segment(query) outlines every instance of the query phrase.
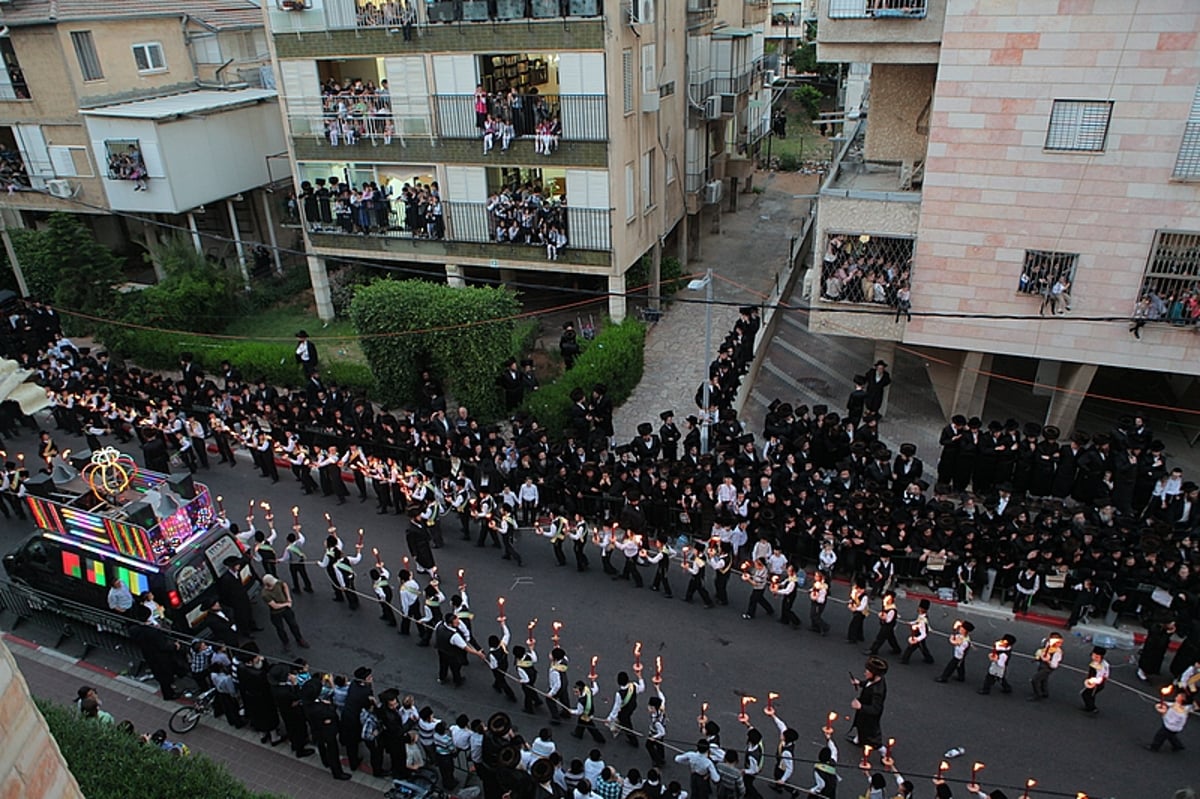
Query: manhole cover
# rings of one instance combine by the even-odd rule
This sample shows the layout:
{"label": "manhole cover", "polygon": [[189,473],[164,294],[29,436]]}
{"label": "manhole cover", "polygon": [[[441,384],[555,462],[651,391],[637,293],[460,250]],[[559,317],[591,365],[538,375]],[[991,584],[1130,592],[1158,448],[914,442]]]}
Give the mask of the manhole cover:
{"label": "manhole cover", "polygon": [[799,383],[809,389],[817,393],[821,394],[830,392],[830,386],[826,381],[819,378],[812,377],[798,378]]}

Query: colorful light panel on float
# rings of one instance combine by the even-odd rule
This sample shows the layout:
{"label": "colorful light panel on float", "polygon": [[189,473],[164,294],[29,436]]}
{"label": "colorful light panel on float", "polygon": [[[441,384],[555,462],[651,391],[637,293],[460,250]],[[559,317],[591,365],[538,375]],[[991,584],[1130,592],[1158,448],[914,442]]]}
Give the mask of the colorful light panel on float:
{"label": "colorful light panel on float", "polygon": [[[91,551],[113,553],[141,563],[151,564],[165,562],[177,551],[211,528],[217,518],[209,490],[203,484],[195,483],[196,496],[168,518],[151,528],[145,528],[108,514],[94,513],[35,496],[26,496],[26,503],[37,526],[48,533],[57,534],[65,541],[77,543]],[[141,494],[167,482],[166,475],[137,469],[131,477],[130,489]],[[64,572],[71,573],[76,565],[64,563]],[[102,572],[98,579],[90,579],[101,585],[104,578]],[[132,587],[136,580],[126,582]]]}

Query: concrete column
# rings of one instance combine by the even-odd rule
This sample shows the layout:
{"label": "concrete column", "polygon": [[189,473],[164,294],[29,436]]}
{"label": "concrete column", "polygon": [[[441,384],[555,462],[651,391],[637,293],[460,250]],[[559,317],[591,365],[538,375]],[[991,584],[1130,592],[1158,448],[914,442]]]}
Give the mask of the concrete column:
{"label": "concrete column", "polygon": [[944,351],[942,358],[946,363],[930,361],[927,366],[930,379],[946,419],[957,413],[969,417],[982,415],[990,380],[988,373],[992,366],[992,355],[976,352]]}
{"label": "concrete column", "polygon": [[1098,365],[1062,362],[1060,370],[1059,390],[1052,396],[1043,424],[1056,426],[1063,431],[1064,440],[1074,428],[1080,408],[1097,371]]}
{"label": "concrete column", "polygon": [[196,223],[194,211],[188,211],[187,216],[188,226],[190,231],[194,249],[200,255],[204,254],[201,238]]}
{"label": "concrete column", "polygon": [[[894,381],[895,355],[895,342],[891,341],[880,340],[875,342],[872,364],[880,360],[886,361],[889,369],[893,374]],[[890,395],[890,387],[885,389],[882,403],[880,409],[880,416],[886,416]]]}
{"label": "concrete column", "polygon": [[271,207],[271,202],[272,194],[266,191],[261,191],[261,195],[269,241],[275,266],[275,272],[279,275],[283,275],[283,269]]}
{"label": "concrete column", "polygon": [[[13,271],[17,282],[19,291],[22,297],[29,297],[29,291],[16,253],[9,234],[10,218],[10,212],[6,209],[0,209],[0,235],[8,260],[10,267]],[[19,223],[19,213],[13,215]],[[12,227],[19,227],[15,223]]]}
{"label": "concrete column", "polygon": [[251,288],[250,281],[250,277],[246,260],[245,250],[236,216],[236,211],[233,198],[229,198],[225,201],[233,235],[240,269],[243,278],[245,290],[249,292]]}
{"label": "concrete column", "polygon": [[729,203],[729,211],[735,214],[738,210],[738,195],[739,179],[735,177],[730,178],[731,184]]}
{"label": "concrete column", "polygon": [[460,266],[455,264],[445,264],[447,283],[450,287],[457,288],[465,288],[466,284],[462,270]]}
{"label": "concrete column", "polygon": [[165,280],[167,276],[160,262],[159,253],[159,242],[156,227],[151,221],[143,221],[142,226],[148,252],[151,260],[151,264],[158,282]]}
{"label": "concrete column", "polygon": [[608,276],[608,293],[609,315],[614,322],[618,323],[624,320],[626,315],[625,280],[623,275]]}
{"label": "concrete column", "polygon": [[661,287],[662,277],[661,269],[662,255],[662,240],[660,236],[653,246],[651,252],[651,260],[648,296],[648,308],[656,311],[661,309],[661,299],[662,291]]}
{"label": "concrete column", "polygon": [[691,223],[689,227],[691,251],[690,258],[694,261],[702,258],[702,231],[701,227],[703,212],[703,208],[691,217]]}
{"label": "concrete column", "polygon": [[307,258],[311,284],[319,318],[323,321],[332,321],[336,317],[332,301],[328,275],[324,258],[316,255],[308,255]]}
{"label": "concrete column", "polygon": [[678,223],[677,238],[677,256],[681,265],[682,274],[688,274],[689,248],[690,250],[689,233],[691,216],[685,212]]}

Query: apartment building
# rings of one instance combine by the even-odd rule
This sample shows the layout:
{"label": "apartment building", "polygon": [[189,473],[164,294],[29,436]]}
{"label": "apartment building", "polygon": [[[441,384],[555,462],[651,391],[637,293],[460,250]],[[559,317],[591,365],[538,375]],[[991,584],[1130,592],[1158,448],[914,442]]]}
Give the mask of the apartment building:
{"label": "apartment building", "polygon": [[[833,170],[820,193],[810,318],[811,330],[875,339],[881,356],[897,343],[920,347],[946,413],[980,414],[995,362],[1035,384],[1033,393],[1051,393],[1046,421],[1068,429],[1099,369],[1128,383],[1147,371],[1165,376],[1172,391],[1163,401],[1185,402],[1200,373],[1200,334],[1173,318],[1200,289],[1200,7],[1188,0],[819,0],[818,49],[821,60],[870,64],[869,96],[859,124],[849,123]],[[898,312],[904,291],[910,292],[913,318]],[[1136,337],[1130,330],[1134,314],[1148,318]]]}
{"label": "apartment building", "polygon": [[[625,272],[646,255],[657,264],[665,244],[686,259],[687,242],[698,234],[697,215],[719,199],[727,160],[758,133],[750,117],[761,57],[765,1],[728,0],[728,14],[718,13],[716,1],[614,0],[274,0],[264,7],[282,92],[283,110],[319,312],[331,316],[326,259],[414,265],[458,285],[471,278],[534,281],[609,292],[609,314],[619,320],[626,314]],[[688,62],[703,36],[704,69],[691,72]],[[744,28],[747,20],[758,20],[758,36]]]}
{"label": "apartment building", "polygon": [[50,211],[77,213],[104,243],[123,251],[133,239],[152,249],[169,224],[189,233],[198,250],[245,265],[252,243],[275,241],[275,222],[283,206],[267,189],[291,183],[260,6],[247,0],[1,0],[0,5],[0,159],[0,208],[7,226],[36,226]]}

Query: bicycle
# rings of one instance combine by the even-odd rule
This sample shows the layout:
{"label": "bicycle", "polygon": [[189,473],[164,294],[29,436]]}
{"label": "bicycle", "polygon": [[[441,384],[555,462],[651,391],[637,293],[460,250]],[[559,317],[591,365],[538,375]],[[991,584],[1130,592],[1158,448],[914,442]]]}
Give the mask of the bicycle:
{"label": "bicycle", "polygon": [[193,704],[178,708],[171,716],[168,723],[169,728],[174,732],[180,734],[188,733],[197,726],[202,716],[212,713],[216,690],[215,688],[210,688],[197,696]]}

